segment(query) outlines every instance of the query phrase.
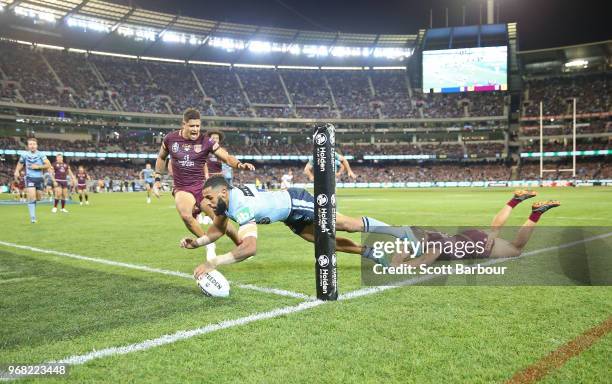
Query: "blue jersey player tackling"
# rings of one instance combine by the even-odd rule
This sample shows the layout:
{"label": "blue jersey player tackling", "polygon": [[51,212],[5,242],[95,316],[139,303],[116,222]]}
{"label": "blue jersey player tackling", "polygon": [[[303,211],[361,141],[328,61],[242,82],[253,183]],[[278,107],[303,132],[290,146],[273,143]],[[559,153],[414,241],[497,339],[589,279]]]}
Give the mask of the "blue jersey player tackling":
{"label": "blue jersey player tackling", "polygon": [[[212,243],[219,239],[224,233],[230,219],[239,224],[238,234],[239,244],[230,252],[215,257],[196,267],[193,274],[196,278],[215,269],[220,265],[229,264],[242,261],[255,254],[257,247],[257,225],[284,222],[293,232],[307,241],[314,242],[314,197],[303,188],[290,188],[282,191],[260,192],[253,186],[232,186],[220,175],[209,178],[204,184],[202,204],[206,204],[215,211],[215,219],[205,235],[198,238],[185,238],[181,240],[181,247],[192,249]],[[393,227],[369,217],[354,218],[337,213],[336,230],[348,232],[366,232],[386,234],[401,238],[414,239],[410,229]],[[372,259],[372,249],[356,243],[348,238],[336,237],[336,250],[356,254]]]}
{"label": "blue jersey player tackling", "polygon": [[28,207],[31,223],[36,223],[36,201],[41,199],[44,188],[43,171],[54,172],[51,164],[45,155],[38,151],[37,139],[33,138],[28,138],[27,143],[28,150],[20,156],[19,160],[15,169],[14,176],[15,180],[19,180],[20,172],[25,168],[25,185]]}

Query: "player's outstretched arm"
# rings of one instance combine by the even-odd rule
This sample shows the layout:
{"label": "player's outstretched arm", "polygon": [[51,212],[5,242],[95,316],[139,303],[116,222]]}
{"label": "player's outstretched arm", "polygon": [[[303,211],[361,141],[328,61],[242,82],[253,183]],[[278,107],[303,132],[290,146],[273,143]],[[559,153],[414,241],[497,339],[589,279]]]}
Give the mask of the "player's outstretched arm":
{"label": "player's outstretched arm", "polygon": [[237,169],[241,169],[252,170],[256,169],[254,165],[249,163],[241,163],[238,159],[231,155],[223,148],[217,145],[214,151],[215,156],[223,162],[227,164],[231,167]]}
{"label": "player's outstretched arm", "polygon": [[213,243],[217,240],[224,235],[227,229],[228,221],[227,217],[220,215],[216,215],[213,221],[213,224],[208,229],[206,234],[198,238],[183,238],[180,243],[181,248],[193,249]]}
{"label": "player's outstretched arm", "polygon": [[256,254],[257,244],[257,226],[253,221],[240,227],[239,232],[240,244],[231,251],[225,254],[217,256],[210,260],[197,266],[194,271],[194,276],[197,280],[202,274],[207,273],[217,268],[218,266],[236,263],[244,260]]}

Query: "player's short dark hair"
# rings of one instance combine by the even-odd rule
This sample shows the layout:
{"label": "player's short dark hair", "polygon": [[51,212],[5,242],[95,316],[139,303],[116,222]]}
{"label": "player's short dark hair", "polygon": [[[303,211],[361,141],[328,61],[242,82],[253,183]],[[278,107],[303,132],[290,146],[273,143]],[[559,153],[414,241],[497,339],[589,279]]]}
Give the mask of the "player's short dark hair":
{"label": "player's short dark hair", "polygon": [[227,181],[222,175],[216,175],[209,178],[208,178],[204,184],[203,190],[204,189],[211,187],[209,188],[215,189],[219,187],[225,187],[229,189],[231,188],[230,184]]}
{"label": "player's short dark hair", "polygon": [[194,108],[187,108],[183,113],[183,121],[185,122],[189,122],[187,121],[195,119],[197,120],[201,119],[201,116],[200,111]]}
{"label": "player's short dark hair", "polygon": [[26,141],[27,142],[28,142],[32,141],[37,142],[37,139],[34,137],[28,137]]}

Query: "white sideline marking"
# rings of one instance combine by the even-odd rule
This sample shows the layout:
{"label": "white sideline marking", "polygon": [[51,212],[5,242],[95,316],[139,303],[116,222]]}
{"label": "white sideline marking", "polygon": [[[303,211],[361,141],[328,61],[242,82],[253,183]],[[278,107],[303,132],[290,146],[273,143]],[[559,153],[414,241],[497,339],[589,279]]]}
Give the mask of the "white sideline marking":
{"label": "white sideline marking", "polygon": [[[182,272],[166,270],[147,266],[91,257],[69,253],[39,248],[2,241],[0,241],[0,245],[36,252],[71,258],[109,265],[155,273],[174,276],[189,279],[193,279],[193,275]],[[312,301],[314,298],[305,294],[274,288],[261,287],[250,284],[243,284],[231,282],[235,287],[272,294]]]}
{"label": "white sideline marking", "polygon": [[[112,347],[94,351],[81,355],[75,355],[56,361],[52,361],[48,363],[64,363],[78,365],[99,358],[116,355],[123,355],[134,352],[141,351],[187,339],[197,336],[237,326],[245,325],[256,321],[269,319],[293,313],[299,312],[325,304],[325,301],[315,300],[306,301],[296,305],[283,307],[231,320],[227,320],[195,329],[178,331],[172,334],[165,335],[138,343],[117,347]],[[429,280],[437,276],[431,275],[412,278],[392,286],[382,286],[368,287],[340,295],[339,300],[348,300],[373,294],[395,288]],[[552,250],[567,248],[579,244],[612,236],[612,231],[604,234],[598,235],[556,246],[539,249],[524,253],[521,257],[530,256]],[[480,264],[489,265],[517,259],[518,258],[502,258],[498,259],[492,259]],[[12,379],[3,378],[0,371],[0,381]],[[1,240],[0,244],[7,244]]]}

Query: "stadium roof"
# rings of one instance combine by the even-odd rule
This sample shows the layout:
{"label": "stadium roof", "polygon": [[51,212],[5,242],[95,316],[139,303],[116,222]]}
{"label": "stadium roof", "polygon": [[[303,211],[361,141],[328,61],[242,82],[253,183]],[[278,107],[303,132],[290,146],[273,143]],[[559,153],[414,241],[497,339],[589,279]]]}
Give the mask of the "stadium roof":
{"label": "stadium roof", "polygon": [[612,39],[607,41],[597,42],[584,44],[518,52],[523,68],[527,73],[532,72],[547,72],[575,68],[600,68],[605,71],[607,63],[612,56]]}
{"label": "stadium roof", "polygon": [[384,47],[412,47],[416,39],[416,35],[366,34],[312,31],[258,26],[202,19],[164,13],[147,10],[95,0],[0,0],[5,9],[12,9],[19,7],[34,11],[40,11],[52,14],[55,20],[64,20],[68,17],[81,17],[98,19],[115,24],[115,28],[124,25],[131,25],[150,28],[156,31],[164,31],[168,30],[211,37],[215,36],[249,40],[254,38],[280,42],[304,44],[329,45],[341,45],[367,47],[379,46]]}

